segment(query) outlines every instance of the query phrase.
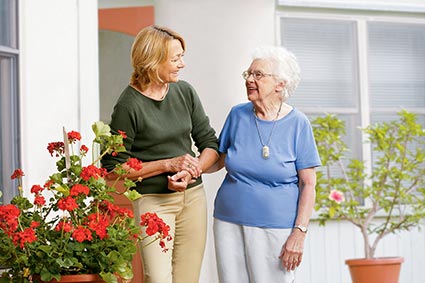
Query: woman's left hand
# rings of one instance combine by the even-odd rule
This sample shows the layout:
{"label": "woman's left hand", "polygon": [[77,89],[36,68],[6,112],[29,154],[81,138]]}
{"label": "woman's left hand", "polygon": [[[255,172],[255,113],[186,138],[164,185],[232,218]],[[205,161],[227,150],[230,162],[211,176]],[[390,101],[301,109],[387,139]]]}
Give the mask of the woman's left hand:
{"label": "woman's left hand", "polygon": [[307,235],[297,229],[295,229],[288,238],[282,249],[281,253],[279,257],[282,262],[282,266],[288,271],[295,270],[301,263],[303,255],[305,236]]}

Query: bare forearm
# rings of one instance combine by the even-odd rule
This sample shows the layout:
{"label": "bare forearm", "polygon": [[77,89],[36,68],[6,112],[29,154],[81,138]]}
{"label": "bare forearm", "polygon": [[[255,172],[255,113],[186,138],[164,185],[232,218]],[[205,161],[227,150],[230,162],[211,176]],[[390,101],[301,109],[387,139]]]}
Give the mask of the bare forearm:
{"label": "bare forearm", "polygon": [[305,186],[302,188],[300,188],[300,198],[298,208],[298,212],[295,224],[299,225],[308,226],[314,207],[315,201],[315,193],[314,186]]}
{"label": "bare forearm", "polygon": [[224,166],[225,165],[224,162],[226,154],[221,153],[219,157],[216,162],[205,171],[203,172],[206,173],[213,173],[218,171],[222,169]]}
{"label": "bare forearm", "polygon": [[202,172],[207,172],[210,167],[214,165],[219,158],[218,152],[210,148],[205,148],[201,153],[199,157],[200,167],[201,165]]}
{"label": "bare forearm", "polygon": [[300,194],[297,217],[295,223],[295,224],[300,225],[306,226],[308,225],[314,208],[316,195],[315,189],[316,181],[316,176],[314,168],[309,168],[300,171],[300,180],[299,184]]}
{"label": "bare forearm", "polygon": [[[143,162],[142,165],[142,169],[140,170],[135,170],[129,167],[128,165],[124,164],[122,165],[123,169],[127,170],[128,172],[127,174],[122,177],[124,177],[132,180],[136,180],[140,178],[147,178],[161,174],[166,172],[169,170],[167,166],[167,160],[156,160],[158,161]],[[107,178],[110,180],[115,179],[119,176],[116,173],[112,172],[110,173],[109,173]]]}

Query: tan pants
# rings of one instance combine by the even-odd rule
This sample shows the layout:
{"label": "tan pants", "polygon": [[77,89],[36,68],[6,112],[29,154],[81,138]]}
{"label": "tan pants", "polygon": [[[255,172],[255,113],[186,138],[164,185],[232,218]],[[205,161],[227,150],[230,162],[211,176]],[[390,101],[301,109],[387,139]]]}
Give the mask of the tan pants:
{"label": "tan pants", "polygon": [[[133,203],[136,220],[139,220],[141,215],[146,212],[155,212],[171,227],[170,232],[173,237],[173,241],[166,242],[166,246],[170,249],[164,253],[157,242],[149,245],[141,250],[144,268],[145,283],[199,283],[200,271],[205,248],[207,220],[206,201],[205,192],[202,184],[183,192],[178,192],[170,194],[150,194],[144,195]],[[147,238],[141,245],[149,241]]]}

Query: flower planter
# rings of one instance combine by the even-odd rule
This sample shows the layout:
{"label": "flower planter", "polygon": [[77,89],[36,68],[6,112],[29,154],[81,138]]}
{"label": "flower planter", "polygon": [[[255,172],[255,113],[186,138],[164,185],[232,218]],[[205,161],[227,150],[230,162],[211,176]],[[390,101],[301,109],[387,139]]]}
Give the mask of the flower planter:
{"label": "flower planter", "polygon": [[[83,274],[79,275],[65,275],[61,276],[61,280],[59,282],[55,279],[47,282],[51,283],[55,282],[66,283],[71,283],[75,282],[82,283],[105,283],[105,281],[101,279],[100,275],[94,274]],[[39,279],[35,278],[34,282],[44,282]]]}
{"label": "flower planter", "polygon": [[351,259],[345,261],[349,268],[352,280],[352,283],[398,283],[400,273],[401,265],[405,260],[401,257],[380,257],[382,258],[362,259]]}

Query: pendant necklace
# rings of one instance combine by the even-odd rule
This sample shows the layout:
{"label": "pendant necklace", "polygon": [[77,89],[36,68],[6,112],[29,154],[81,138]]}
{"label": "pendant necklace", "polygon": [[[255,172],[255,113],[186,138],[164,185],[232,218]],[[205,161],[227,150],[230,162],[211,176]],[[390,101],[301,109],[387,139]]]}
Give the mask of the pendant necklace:
{"label": "pendant necklace", "polygon": [[278,110],[275,118],[274,118],[272,127],[267,143],[264,143],[260,132],[257,119],[258,119],[258,116],[256,114],[255,108],[253,109],[254,115],[254,119],[257,131],[260,141],[260,142],[262,145],[262,156],[264,159],[268,159],[270,156],[270,150],[269,146],[271,143],[271,139],[273,132],[274,129],[282,107],[283,101],[282,101]]}

